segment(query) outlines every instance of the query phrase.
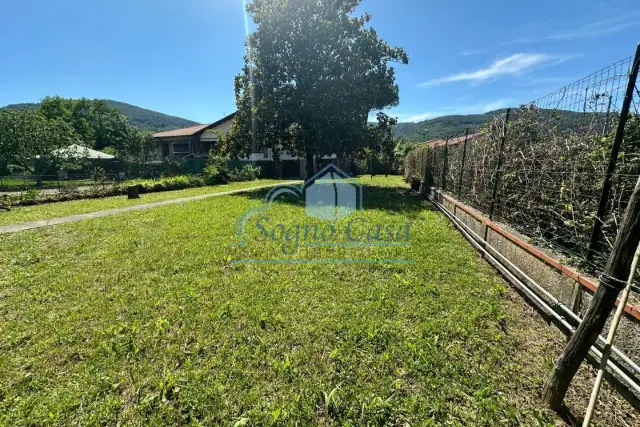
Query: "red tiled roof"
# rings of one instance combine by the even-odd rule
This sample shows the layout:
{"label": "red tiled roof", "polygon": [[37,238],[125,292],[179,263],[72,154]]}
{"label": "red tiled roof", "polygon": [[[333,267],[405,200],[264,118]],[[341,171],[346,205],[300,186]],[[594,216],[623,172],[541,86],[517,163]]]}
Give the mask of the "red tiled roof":
{"label": "red tiled roof", "polygon": [[153,138],[164,137],[192,136],[212,125],[210,124],[206,124],[202,125],[198,125],[185,128],[178,129],[167,131],[157,133],[153,134]]}
{"label": "red tiled roof", "polygon": [[[423,142],[427,145],[431,147],[436,147],[444,145],[447,143],[447,140],[440,138]],[[455,145],[465,141],[465,136],[462,136],[454,138],[448,138],[448,145]],[[474,134],[469,134],[466,138],[470,139],[480,134],[476,133]]]}
{"label": "red tiled roof", "polygon": [[434,147],[445,144],[445,140],[443,139],[437,138],[439,139],[433,139],[425,142],[425,144],[429,145],[430,147]]}
{"label": "red tiled roof", "polygon": [[153,138],[173,137],[188,136],[192,136],[209,128],[215,127],[222,123],[235,117],[236,112],[234,112],[213,123],[193,126],[174,130],[161,132],[153,134]]}

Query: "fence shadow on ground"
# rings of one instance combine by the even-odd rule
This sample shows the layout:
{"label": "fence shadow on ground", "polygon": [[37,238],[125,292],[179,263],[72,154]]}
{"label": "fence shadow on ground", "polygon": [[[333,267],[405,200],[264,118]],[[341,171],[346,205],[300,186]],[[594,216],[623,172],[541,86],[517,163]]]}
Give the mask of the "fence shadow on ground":
{"label": "fence shadow on ground", "polygon": [[[426,210],[435,211],[435,207],[430,203],[426,201],[422,195],[405,187],[387,187],[367,185],[362,185],[363,203],[363,210],[367,211],[372,210],[379,210],[400,213],[410,219],[415,218]],[[274,187],[269,187],[250,192],[237,193],[230,195],[233,197],[238,197],[251,200],[264,200],[266,196]],[[305,204],[304,195],[298,198],[290,194],[283,194],[277,198],[277,203],[283,203],[304,208]]]}

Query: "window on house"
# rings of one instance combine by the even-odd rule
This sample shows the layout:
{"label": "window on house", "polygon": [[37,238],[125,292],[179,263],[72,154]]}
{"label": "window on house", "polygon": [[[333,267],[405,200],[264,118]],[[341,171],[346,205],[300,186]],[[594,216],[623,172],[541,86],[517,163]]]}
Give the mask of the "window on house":
{"label": "window on house", "polygon": [[181,142],[177,143],[173,143],[172,145],[173,153],[176,154],[189,154],[191,151],[190,147],[190,143],[186,142]]}
{"label": "window on house", "polygon": [[204,154],[208,154],[210,150],[212,145],[211,142],[207,141],[203,141],[201,142],[202,146],[202,151]]}

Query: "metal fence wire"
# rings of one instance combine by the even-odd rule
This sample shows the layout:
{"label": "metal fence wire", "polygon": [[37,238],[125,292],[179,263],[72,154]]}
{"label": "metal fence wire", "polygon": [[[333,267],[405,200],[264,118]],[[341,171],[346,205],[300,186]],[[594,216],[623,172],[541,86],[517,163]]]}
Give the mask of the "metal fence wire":
{"label": "metal fence wire", "polygon": [[406,158],[405,173],[408,180],[420,180],[426,185],[443,189],[465,203],[489,215],[492,219],[505,223],[533,239],[534,243],[551,248],[567,256],[572,263],[595,273],[602,271],[616,235],[620,221],[640,173],[640,93],[636,83],[640,57],[640,46],[636,55],[622,60],[530,103],[500,114],[482,128],[468,130],[468,137],[458,136],[418,145]]}

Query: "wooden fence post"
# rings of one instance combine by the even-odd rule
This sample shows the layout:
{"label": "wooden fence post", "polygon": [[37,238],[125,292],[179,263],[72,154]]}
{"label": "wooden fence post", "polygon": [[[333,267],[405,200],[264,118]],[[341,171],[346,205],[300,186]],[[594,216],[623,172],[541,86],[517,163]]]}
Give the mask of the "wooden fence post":
{"label": "wooden fence post", "polygon": [[543,399],[552,409],[560,409],[569,386],[578,369],[602,330],[614,306],[619,293],[625,286],[632,262],[635,250],[640,241],[640,178],[631,196],[604,272],[600,278],[598,288],[582,321],[555,365],[543,392]]}
{"label": "wooden fence post", "polygon": [[625,95],[620,113],[620,117],[615,136],[609,161],[604,180],[596,216],[592,230],[592,233],[586,258],[587,264],[592,261],[601,235],[603,220],[605,215],[612,183],[612,179],[616,168],[621,144],[624,137],[625,126],[633,97],[636,83],[640,66],[640,42],[636,49],[635,55],[631,67]]}
{"label": "wooden fence post", "polygon": [[442,191],[444,192],[446,189],[446,175],[448,159],[448,138],[445,140],[444,153],[443,169],[442,174]]}
{"label": "wooden fence post", "polygon": [[501,138],[501,142],[499,148],[498,161],[496,169],[496,176],[494,182],[494,187],[493,187],[491,203],[489,211],[489,219],[492,220],[496,202],[498,188],[501,172],[502,162],[504,147],[506,139],[507,127],[509,122],[510,112],[511,108],[507,108],[506,116],[503,128],[503,134]]}
{"label": "wooden fence post", "polygon": [[465,137],[463,145],[463,149],[459,179],[457,192],[460,197],[462,194],[461,190],[462,186],[464,170],[465,163],[466,157],[467,144],[468,134],[469,129],[467,128],[466,127],[465,133]]}
{"label": "wooden fence post", "polygon": [[431,163],[432,177],[433,184],[435,187],[435,174],[434,174],[436,162],[437,160],[436,151],[436,147],[435,145],[431,148],[432,154],[432,159]]}
{"label": "wooden fence post", "polygon": [[[425,195],[432,185],[433,181],[431,177],[432,174],[430,169],[431,165],[429,165],[430,157],[430,148],[427,147],[426,150],[423,150],[423,159],[424,157],[423,163],[424,169],[423,178],[424,186],[426,190]],[[427,151],[425,156],[424,151]]]}

